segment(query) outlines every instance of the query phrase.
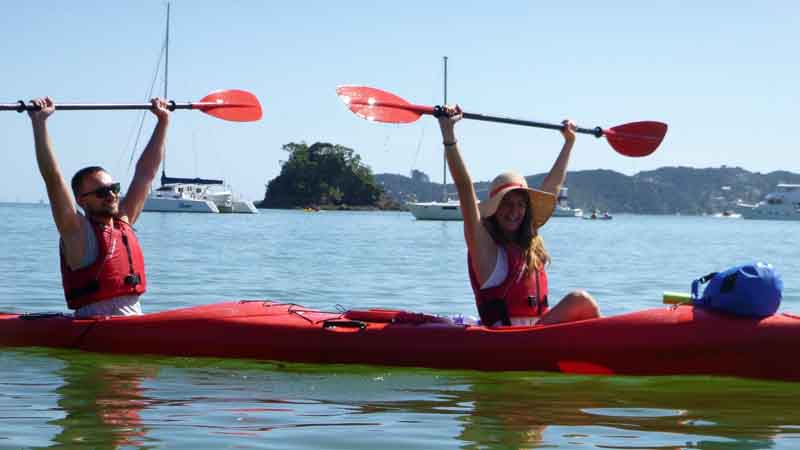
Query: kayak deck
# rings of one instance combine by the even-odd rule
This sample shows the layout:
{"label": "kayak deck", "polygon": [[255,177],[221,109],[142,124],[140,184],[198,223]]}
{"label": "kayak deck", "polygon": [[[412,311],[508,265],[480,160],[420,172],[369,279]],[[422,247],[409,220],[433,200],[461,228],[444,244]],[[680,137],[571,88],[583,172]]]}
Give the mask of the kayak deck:
{"label": "kayak deck", "polygon": [[221,303],[147,314],[142,316],[76,319],[66,316],[0,314],[0,346],[34,346],[78,349],[92,352],[199,357],[249,358],[306,363],[351,363],[452,369],[553,371],[570,373],[646,375],[722,375],[800,381],[800,361],[792,355],[800,345],[800,316],[780,314],[761,319],[736,317],[689,306],[658,308],[602,318],[551,325],[488,328],[480,326],[456,325],[426,315],[387,310],[350,311],[345,313],[324,312],[297,305],[258,300]]}

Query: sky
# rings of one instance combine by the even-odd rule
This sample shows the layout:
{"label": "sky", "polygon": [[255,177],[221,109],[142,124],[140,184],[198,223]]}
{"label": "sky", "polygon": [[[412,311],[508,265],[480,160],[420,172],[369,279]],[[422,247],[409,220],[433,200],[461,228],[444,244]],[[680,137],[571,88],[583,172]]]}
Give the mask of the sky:
{"label": "sky", "polygon": [[[646,158],[630,158],[615,153],[605,140],[579,134],[569,170],[609,169],[629,175],[666,166],[714,167],[737,166],[760,173],[781,170],[800,172],[800,146],[793,137],[800,104],[800,1],[624,1],[588,2],[484,1],[439,2],[297,1],[290,2],[173,0],[171,4],[169,97],[177,101],[195,101],[217,89],[244,89],[258,96],[265,116],[254,123],[227,122],[195,111],[174,111],[168,135],[166,167],[168,176],[222,178],[250,200],[263,199],[265,184],[280,173],[280,162],[289,156],[281,147],[289,142],[328,142],[353,148],[374,173],[408,174],[415,168],[441,183],[443,169],[441,138],[435,119],[425,116],[413,124],[373,124],[351,114],[335,96],[336,85],[357,84],[381,88],[418,104],[440,104],[443,100],[443,57],[448,56],[448,102],[461,104],[465,111],[553,122],[569,117],[582,127],[609,127],[639,120],[658,120],[670,125],[665,140],[656,152]],[[73,1],[1,2],[0,27],[5,29],[0,104],[50,95],[57,102],[145,102],[154,78],[166,28],[166,2],[159,0],[119,1]],[[134,148],[141,111],[57,111],[47,122],[61,169],[67,179],[84,165],[102,165],[124,184],[130,183],[135,162],[155,123],[148,112],[138,147]],[[505,169],[528,175],[548,171],[564,141],[556,131],[464,120],[456,126],[462,153],[474,181],[487,181]],[[30,122],[25,114],[0,111],[0,201],[38,201],[47,195],[36,165]],[[157,94],[163,95],[163,75],[157,75]]]}

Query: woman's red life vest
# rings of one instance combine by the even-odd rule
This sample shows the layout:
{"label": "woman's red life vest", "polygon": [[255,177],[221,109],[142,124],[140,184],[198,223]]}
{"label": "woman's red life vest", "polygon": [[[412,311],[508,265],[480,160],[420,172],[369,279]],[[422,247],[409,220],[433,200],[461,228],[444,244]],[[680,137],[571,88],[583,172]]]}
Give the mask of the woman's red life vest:
{"label": "woman's red life vest", "polygon": [[547,276],[544,268],[530,271],[529,275],[525,277],[526,262],[524,252],[517,245],[507,245],[502,247],[506,250],[508,265],[508,274],[505,280],[498,286],[481,290],[468,256],[469,275],[472,288],[475,295],[479,313],[482,323],[487,326],[491,326],[500,321],[503,325],[511,325],[510,318],[515,317],[533,317],[540,316],[547,312],[548,306],[548,291]]}
{"label": "woman's red life vest", "polygon": [[107,226],[90,221],[98,243],[98,252],[97,259],[87,267],[75,270],[69,270],[62,249],[60,253],[62,282],[68,307],[75,310],[89,304],[124,295],[142,295],[146,289],[146,279],[143,255],[137,238],[131,226],[123,220],[115,218],[112,226]]}

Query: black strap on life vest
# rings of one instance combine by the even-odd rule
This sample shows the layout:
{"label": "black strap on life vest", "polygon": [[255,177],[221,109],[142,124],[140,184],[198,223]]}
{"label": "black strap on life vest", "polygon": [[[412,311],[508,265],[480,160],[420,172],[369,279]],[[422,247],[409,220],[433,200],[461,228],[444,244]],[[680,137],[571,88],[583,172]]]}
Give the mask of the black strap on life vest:
{"label": "black strap on life vest", "polygon": [[528,298],[529,306],[532,307],[536,306],[537,310],[537,315],[541,315],[543,309],[548,307],[547,295],[541,297],[541,291],[539,273],[538,269],[535,269],[536,287],[536,296],[529,296]]}
{"label": "black strap on life vest", "polygon": [[126,285],[135,286],[141,283],[141,279],[139,274],[135,273],[134,267],[132,259],[132,253],[128,241],[127,233],[124,231],[122,231],[122,240],[125,247],[127,253],[127,257],[129,264],[129,274],[125,277],[124,281]]}
{"label": "black strap on life vest", "polygon": [[511,326],[505,299],[501,298],[494,299],[488,300],[479,303],[478,310],[481,321],[485,326],[490,327],[499,322],[504,326]]}
{"label": "black strap on life vest", "polygon": [[68,301],[90,294],[99,290],[100,286],[98,278],[96,278],[91,280],[85,285],[81,287],[77,287],[72,289],[65,293],[65,297]]}

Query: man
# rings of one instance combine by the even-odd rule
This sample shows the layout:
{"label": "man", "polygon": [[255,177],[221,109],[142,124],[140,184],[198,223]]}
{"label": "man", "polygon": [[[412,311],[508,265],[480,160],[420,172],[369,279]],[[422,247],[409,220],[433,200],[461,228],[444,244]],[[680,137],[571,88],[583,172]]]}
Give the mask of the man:
{"label": "man", "polygon": [[71,189],[76,202],[83,209],[84,215],[78,212],[59,168],[45,122],[56,108],[52,99],[48,97],[32,100],[39,110],[30,111],[38,166],[45,183],[55,223],[60,236],[60,247],[62,282],[68,307],[75,310],[75,317],[143,314],[138,297],[147,289],[142,252],[132,226],[141,213],[152,182],[163,158],[165,138],[169,120],[167,102],[159,98],[151,100],[151,110],[158,120],[152,135],[136,166],[134,177],[124,199],[120,202],[120,184],[114,182],[110,174],[97,165],[78,170],[72,179]]}

